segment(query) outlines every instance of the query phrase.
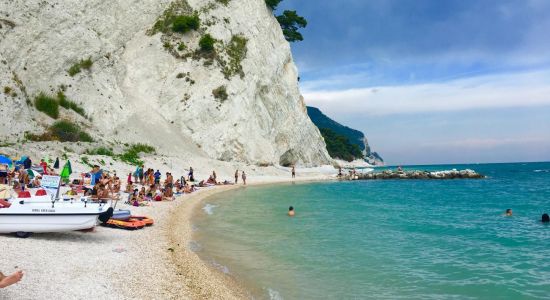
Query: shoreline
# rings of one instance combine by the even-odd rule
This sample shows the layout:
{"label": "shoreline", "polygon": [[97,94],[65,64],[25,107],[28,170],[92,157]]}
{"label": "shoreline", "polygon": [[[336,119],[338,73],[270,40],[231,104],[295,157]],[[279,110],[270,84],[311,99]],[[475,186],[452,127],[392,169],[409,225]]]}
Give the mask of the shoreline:
{"label": "shoreline", "polygon": [[255,182],[247,184],[247,186],[241,185],[221,186],[204,191],[190,197],[178,205],[171,214],[169,221],[169,226],[171,230],[165,232],[167,240],[176,247],[171,256],[172,262],[176,267],[179,273],[185,274],[185,281],[186,289],[192,299],[237,299],[250,298],[254,295],[234,276],[225,274],[220,270],[209,264],[205,261],[195,252],[191,250],[189,244],[194,241],[194,233],[192,221],[196,213],[200,211],[200,205],[213,196],[239,189],[243,189],[249,186],[261,186],[298,183],[303,184],[318,182],[328,182],[333,179],[327,176],[321,177],[307,177],[291,179],[290,180],[281,178]]}
{"label": "shoreline", "polygon": [[[0,234],[0,243],[7,255],[5,259],[0,260],[0,271],[7,275],[22,269],[25,275],[20,283],[0,291],[0,299],[144,299],[234,299],[251,298],[251,293],[234,278],[211,266],[188,246],[193,239],[192,217],[203,202],[211,196],[245,187],[240,184],[235,185],[204,188],[192,194],[182,195],[173,201],[154,202],[150,207],[135,207],[119,202],[116,207],[122,209],[131,209],[133,214],[149,216],[155,220],[155,225],[140,230],[132,231],[98,226],[88,232],[36,233],[26,239],[17,238],[7,234]],[[332,177],[326,174],[310,173],[298,177],[294,180],[285,176],[258,176],[246,186],[253,186],[331,181]]]}

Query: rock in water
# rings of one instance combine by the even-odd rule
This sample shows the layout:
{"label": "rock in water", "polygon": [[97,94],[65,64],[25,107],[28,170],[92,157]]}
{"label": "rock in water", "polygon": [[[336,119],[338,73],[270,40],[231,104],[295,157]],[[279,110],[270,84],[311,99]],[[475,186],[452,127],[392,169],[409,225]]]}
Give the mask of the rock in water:
{"label": "rock in water", "polygon": [[[59,92],[82,108],[81,115],[69,108],[59,108],[59,117],[80,124],[98,141],[124,143],[145,142],[156,146],[158,152],[167,154],[206,157],[222,160],[255,163],[297,163],[309,166],[330,163],[330,158],[320,134],[308,117],[297,84],[298,74],[289,47],[276,20],[263,1],[255,0],[210,1],[200,0],[178,1],[147,0],[137,1],[126,0],[48,1],[3,1],[0,5],[0,83],[2,88],[0,113],[5,124],[11,125],[0,129],[0,136],[6,141],[17,141],[27,131],[38,134],[43,133],[55,120],[36,109],[32,104],[41,91],[54,97]],[[161,28],[167,14],[190,15],[196,13],[200,19],[200,26],[184,33],[172,32],[172,25]],[[207,33],[215,39],[213,52],[201,50],[199,42]]]}

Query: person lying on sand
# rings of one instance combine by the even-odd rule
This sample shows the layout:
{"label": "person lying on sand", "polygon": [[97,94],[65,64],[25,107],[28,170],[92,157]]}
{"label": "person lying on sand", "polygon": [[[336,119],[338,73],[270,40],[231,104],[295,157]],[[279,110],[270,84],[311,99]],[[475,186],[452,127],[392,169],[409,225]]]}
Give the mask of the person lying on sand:
{"label": "person lying on sand", "polygon": [[24,275],[23,272],[20,270],[8,276],[6,276],[2,273],[0,271],[0,288],[4,288],[14,284],[20,281]]}
{"label": "person lying on sand", "polygon": [[211,175],[206,182],[208,184],[216,185],[216,181],[214,177]]}
{"label": "person lying on sand", "polygon": [[188,194],[192,193],[193,192],[190,185],[189,184],[185,184],[185,186],[183,188],[183,193]]}

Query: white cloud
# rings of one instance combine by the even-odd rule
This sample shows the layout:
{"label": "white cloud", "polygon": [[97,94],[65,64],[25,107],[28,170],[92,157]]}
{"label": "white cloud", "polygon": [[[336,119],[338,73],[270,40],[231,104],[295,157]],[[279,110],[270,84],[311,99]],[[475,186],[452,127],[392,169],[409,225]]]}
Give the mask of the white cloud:
{"label": "white cloud", "polygon": [[546,146],[550,145],[548,138],[536,137],[515,137],[513,138],[471,138],[465,139],[424,143],[420,145],[420,147],[435,148],[443,148],[466,149],[488,149],[506,146],[520,146],[531,145]]}
{"label": "white cloud", "polygon": [[550,70],[537,71],[480,76],[437,83],[394,86],[383,86],[364,88],[341,90],[336,91],[319,89],[319,84],[313,81],[303,85],[303,94],[308,105],[317,106],[335,114],[350,113],[361,113],[373,115],[383,115],[462,110],[492,108],[545,106],[550,104]]}

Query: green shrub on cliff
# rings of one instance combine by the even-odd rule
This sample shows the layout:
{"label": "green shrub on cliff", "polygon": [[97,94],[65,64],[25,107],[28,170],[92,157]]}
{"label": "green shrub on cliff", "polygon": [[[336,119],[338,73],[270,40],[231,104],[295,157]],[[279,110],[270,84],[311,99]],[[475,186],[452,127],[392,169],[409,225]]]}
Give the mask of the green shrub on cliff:
{"label": "green shrub on cliff", "polygon": [[191,30],[196,30],[198,29],[200,25],[200,21],[198,15],[194,14],[196,15],[189,16],[185,15],[173,17],[172,30],[175,32],[181,33],[185,33]]}
{"label": "green shrub on cliff", "polygon": [[39,93],[35,98],[35,99],[34,103],[37,110],[42,112],[54,119],[57,119],[59,116],[59,105],[58,100],[54,98],[45,94],[46,93]]}
{"label": "green shrub on cliff", "polygon": [[25,138],[32,141],[49,141],[72,142],[94,142],[91,136],[80,128],[81,127],[67,120],[61,120],[57,121],[49,127],[47,131],[42,134],[38,135],[30,133],[25,133]]}
{"label": "green shrub on cliff", "polygon": [[88,70],[92,67],[93,63],[94,62],[90,59],[92,58],[90,57],[86,59],[82,59],[78,62],[74,64],[69,68],[67,72],[71,77],[81,72],[82,69],[84,69]]}
{"label": "green shrub on cliff", "polygon": [[214,45],[216,41],[210,34],[204,34],[199,41],[199,46],[201,50],[201,51],[210,52],[214,50]]}

